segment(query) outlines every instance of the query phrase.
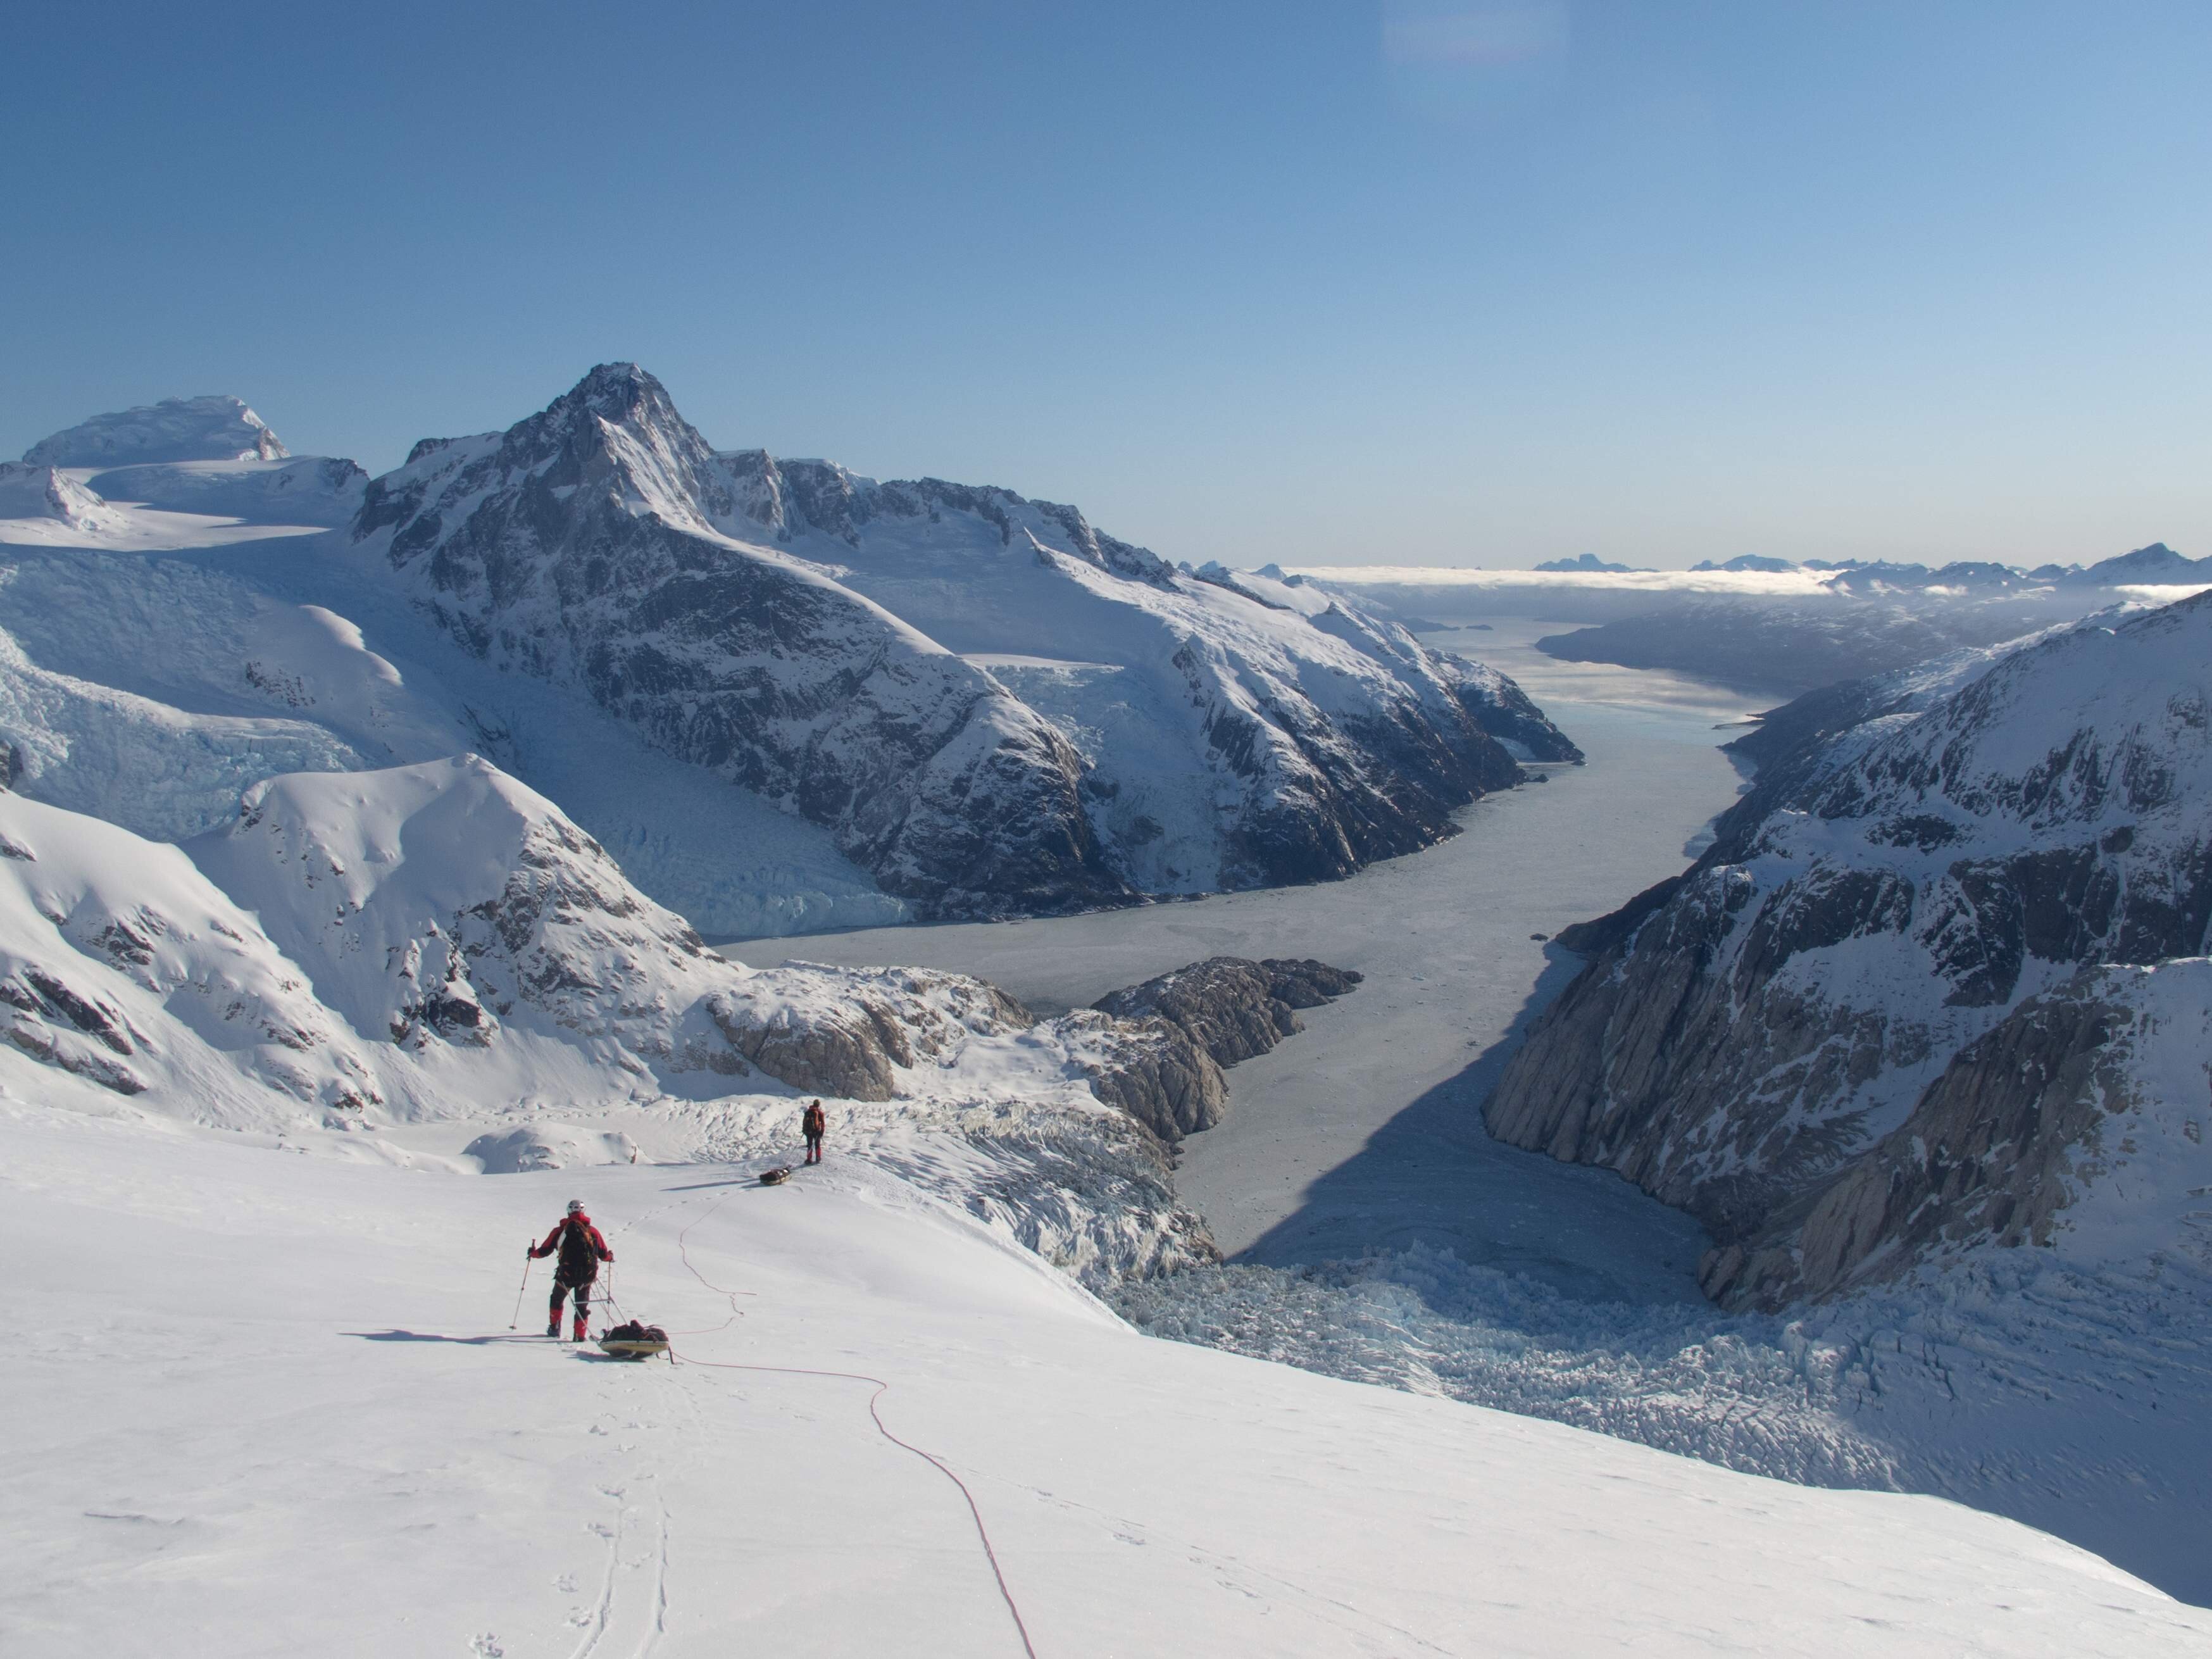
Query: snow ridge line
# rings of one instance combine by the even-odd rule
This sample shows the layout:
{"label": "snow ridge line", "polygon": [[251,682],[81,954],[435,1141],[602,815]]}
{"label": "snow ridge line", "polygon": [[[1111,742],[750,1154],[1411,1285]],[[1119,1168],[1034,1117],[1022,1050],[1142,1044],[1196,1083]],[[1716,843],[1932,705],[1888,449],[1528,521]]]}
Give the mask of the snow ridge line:
{"label": "snow ridge line", "polygon": [[[966,1502],[1000,1594],[1013,1621],[1027,1659],[1039,1659],[1025,1623],[1006,1580],[975,1497],[966,1482],[937,1455],[902,1439],[887,1427],[878,1409],[878,1402],[890,1385],[883,1379],[864,1374],[814,1369],[701,1360],[680,1355],[671,1344],[671,1359],[711,1368],[864,1382],[875,1386],[866,1405],[876,1430],[890,1443],[927,1462],[957,1486]],[[726,1199],[726,1194],[678,1233],[679,1254],[688,1271],[705,1287],[730,1297],[738,1294],[708,1279],[690,1259],[685,1242],[691,1229],[708,1218]]]}

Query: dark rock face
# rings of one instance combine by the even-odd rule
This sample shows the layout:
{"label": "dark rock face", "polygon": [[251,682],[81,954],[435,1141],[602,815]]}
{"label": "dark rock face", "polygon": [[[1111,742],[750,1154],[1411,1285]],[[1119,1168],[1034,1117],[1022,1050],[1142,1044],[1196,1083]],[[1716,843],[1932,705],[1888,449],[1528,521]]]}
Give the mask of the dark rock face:
{"label": "dark rock face", "polygon": [[1087,1012],[1066,1017],[1078,1024],[1103,1018],[1101,1063],[1085,1068],[1098,1097],[1122,1108],[1170,1144],[1218,1123],[1228,1104],[1223,1069],[1270,1050],[1285,1037],[1304,1029],[1294,1010],[1318,1006],[1356,987],[1361,975],[1312,960],[1253,960],[1219,956],[1110,994]]}
{"label": "dark rock face", "polygon": [[1707,1287],[1730,1303],[1768,1305],[1848,1286],[1877,1258],[1890,1273],[1959,1236],[2020,1243],[2049,1218],[2052,1161],[2081,1138],[2079,1081],[2107,1029],[2094,997],[2058,990],[2069,973],[2100,963],[2154,964],[2201,955],[2212,920],[2211,605],[2194,599],[2112,629],[2084,626],[2008,653],[1971,653],[1900,678],[1833,689],[1780,712],[1751,740],[1763,770],[1699,862],[1604,919],[1562,931],[1561,942],[1591,957],[1583,972],[1536,1021],[1485,1109],[1491,1132],[1512,1144],[1611,1168],[1698,1217],[1717,1237]]}
{"label": "dark rock face", "polygon": [[1230,1066],[1271,1050],[1283,1039],[1304,1029],[1294,1010],[1318,1006],[1357,987],[1362,976],[1314,960],[1270,959],[1260,961],[1218,956],[1109,994],[1092,1006],[1098,1010],[1123,1019],[1159,1018],[1182,1030],[1221,1066]]}
{"label": "dark rock face", "polygon": [[1083,764],[1066,739],[991,679],[811,569],[747,552],[714,534],[708,516],[736,511],[734,489],[713,454],[641,370],[601,368],[541,415],[494,437],[421,447],[410,465],[371,483],[352,532],[413,585],[419,601],[471,652],[518,671],[579,686],[660,748],[716,771],[832,830],[847,854],[927,916],[1053,913],[1125,901],[1133,895],[1105,860],[1079,799]]}
{"label": "dark rock face", "polygon": [[[1095,1057],[1083,1065],[1093,1092],[1103,1102],[1123,1110],[1168,1145],[1218,1124],[1226,1109],[1226,1086],[1221,1066],[1188,1032],[1168,1021],[1154,1018],[1116,1018],[1099,1030],[1093,1043]],[[1066,1017],[1079,1027],[1097,1018],[1096,1013]]]}
{"label": "dark rock face", "polygon": [[[1340,878],[1375,860],[1419,849],[1454,832],[1453,810],[1521,779],[1512,758],[1573,758],[1572,747],[1504,675],[1429,651],[1407,631],[1336,601],[1313,611],[1285,605],[1273,581],[1243,581],[1216,564],[1192,573],[1096,529],[1073,507],[938,480],[877,483],[822,462],[784,461],[750,451],[719,455],[738,501],[732,529],[838,568],[840,580],[957,650],[1079,664],[1112,677],[1109,706],[1144,714],[1107,718],[1034,682],[1019,682],[1084,749],[1093,822],[1115,866],[1150,892],[1235,889]],[[1164,797],[1215,799],[1203,823],[1168,830],[1133,799],[1158,806]]]}
{"label": "dark rock face", "polygon": [[1540,762],[1582,764],[1584,755],[1541,711],[1515,681],[1497,671],[1442,653],[1447,663],[1462,670],[1453,688],[1462,707],[1482,731],[1527,759]]}
{"label": "dark rock face", "polygon": [[1726,1306],[1778,1310],[1795,1301],[1834,1294],[1865,1279],[1893,1274],[1942,1249],[1986,1241],[2001,1246],[2051,1243],[2055,1221],[2070,1197],[2064,1177],[2112,1107],[2128,1093],[2125,1071],[2113,1050],[2114,1039],[2136,1017],[2125,1004],[2100,994],[2101,974],[2091,969],[2054,993],[2031,999],[1952,1059],[1902,1125],[1813,1191],[1780,1209],[1753,1234],[1706,1254],[1699,1279],[1707,1293]]}

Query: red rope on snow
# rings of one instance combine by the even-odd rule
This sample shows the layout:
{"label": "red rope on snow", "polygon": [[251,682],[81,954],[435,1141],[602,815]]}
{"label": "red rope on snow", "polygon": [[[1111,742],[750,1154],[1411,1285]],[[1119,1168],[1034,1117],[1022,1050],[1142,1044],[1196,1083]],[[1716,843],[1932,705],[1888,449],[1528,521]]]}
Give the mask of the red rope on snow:
{"label": "red rope on snow", "polygon": [[[1028,1659],[1037,1659],[1036,1652],[1000,1565],[973,1492],[959,1475],[937,1455],[901,1438],[886,1426],[877,1405],[890,1384],[871,1375],[805,1368],[702,1360],[677,1355],[672,1344],[671,1358],[683,1358],[684,1363],[716,1369],[857,1381],[874,1385],[867,1404],[870,1416],[879,1433],[894,1444],[928,1462],[957,1487],[965,1500],[1000,1595],[1011,1616]],[[710,1216],[724,1200],[717,1200],[715,1205],[678,1233],[679,1253],[688,1271],[707,1288],[730,1297],[741,1294],[712,1283],[692,1262],[684,1244],[690,1229]]]}

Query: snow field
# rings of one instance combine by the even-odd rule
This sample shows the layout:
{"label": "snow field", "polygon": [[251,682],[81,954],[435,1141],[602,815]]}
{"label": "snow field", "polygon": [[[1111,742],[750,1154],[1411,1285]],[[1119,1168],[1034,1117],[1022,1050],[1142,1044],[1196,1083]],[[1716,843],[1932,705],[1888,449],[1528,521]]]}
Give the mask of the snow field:
{"label": "snow field", "polygon": [[868,1373],[890,1382],[878,1407],[890,1431],[941,1458],[970,1491],[1038,1654],[2126,1654],[2212,1652],[2212,1619],[2053,1539],[1936,1500],[1793,1488],[1558,1426],[1138,1338],[1042,1261],[880,1170],[839,1158],[779,1188],[758,1188],[748,1166],[638,1164],[476,1179],[355,1137],[253,1138],[98,1121],[13,1102],[0,1110],[0,1222],[16,1273],[20,1338],[0,1353],[19,1450],[0,1499],[0,1644],[12,1655],[665,1655],[1023,1652],[959,1491],[876,1431],[866,1383],[680,1364],[621,1364],[537,1338],[547,1279],[538,1265],[511,1334],[521,1250],[579,1194],[611,1237],[621,1306],[670,1328],[684,1358]]}

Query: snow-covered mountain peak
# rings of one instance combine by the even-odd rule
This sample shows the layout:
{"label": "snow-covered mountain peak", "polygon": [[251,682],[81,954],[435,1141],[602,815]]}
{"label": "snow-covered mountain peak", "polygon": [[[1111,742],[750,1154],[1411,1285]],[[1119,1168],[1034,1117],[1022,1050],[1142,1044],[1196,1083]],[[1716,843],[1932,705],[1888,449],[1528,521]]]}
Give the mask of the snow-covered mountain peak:
{"label": "snow-covered mountain peak", "polygon": [[570,516],[596,503],[635,516],[659,517],[674,527],[703,533],[735,514],[736,501],[707,443],[678,412],[659,380],[633,363],[599,364],[543,410],[501,433],[456,440],[426,440],[416,445],[402,468],[371,483],[354,528],[356,540],[413,519],[419,534],[399,536],[392,547],[394,563],[405,563],[445,518],[472,511],[487,498],[520,490],[527,499],[526,516],[538,523]]}
{"label": "snow-covered mountain peak", "polygon": [[[1075,507],[936,478],[882,483],[821,460],[780,461],[764,451],[713,452],[643,370],[622,363],[598,368],[544,410],[502,433],[419,447],[407,465],[369,484],[352,534],[361,555],[479,657],[580,689],[669,753],[698,763],[833,831],[840,849],[898,897],[939,916],[1064,910],[1160,890],[1197,891],[1336,876],[1452,833],[1451,809],[1520,778],[1515,757],[1573,760],[1577,753],[1509,683],[1433,657],[1411,638],[1305,593],[1293,601],[1183,575],[1152,552],[1100,532]],[[1040,661],[1136,669],[1103,703]]]}
{"label": "snow-covered mountain peak", "polygon": [[874,872],[887,890],[959,914],[1066,908],[1128,898],[1130,888],[1106,866],[1079,797],[1083,763],[1065,736],[981,670],[811,563],[718,532],[738,515],[731,479],[652,377],[628,364],[599,368],[545,410],[502,433],[441,445],[369,485],[352,537],[369,568],[394,573],[412,599],[477,656],[580,690],[671,754],[703,765],[833,830],[845,854]]}
{"label": "snow-covered mountain peak", "polygon": [[67,467],[107,467],[143,463],[284,459],[291,453],[265,422],[240,398],[227,395],[208,395],[171,400],[97,416],[49,436],[26,451],[23,459],[31,465]]}

